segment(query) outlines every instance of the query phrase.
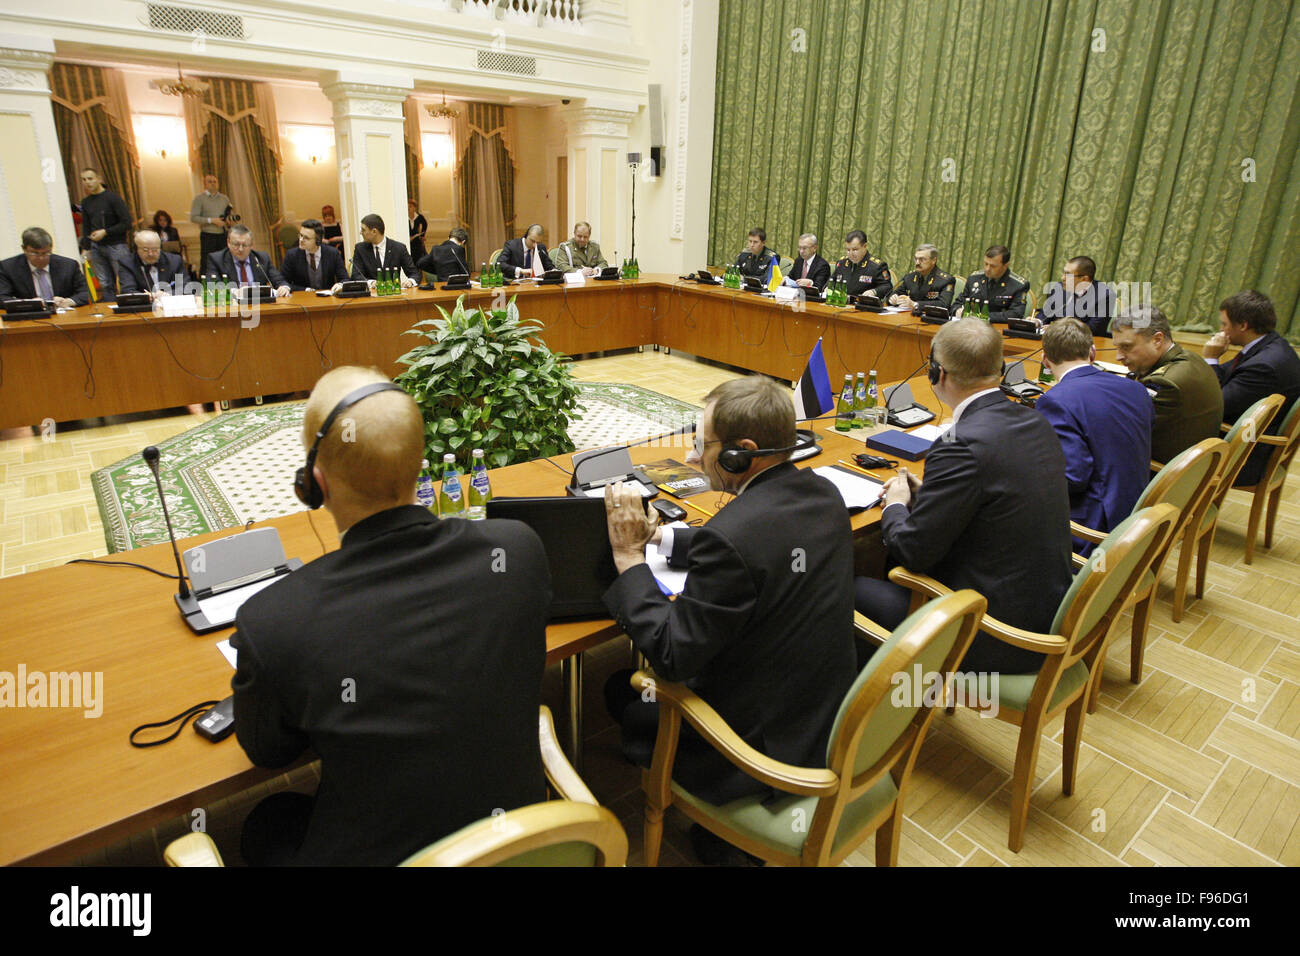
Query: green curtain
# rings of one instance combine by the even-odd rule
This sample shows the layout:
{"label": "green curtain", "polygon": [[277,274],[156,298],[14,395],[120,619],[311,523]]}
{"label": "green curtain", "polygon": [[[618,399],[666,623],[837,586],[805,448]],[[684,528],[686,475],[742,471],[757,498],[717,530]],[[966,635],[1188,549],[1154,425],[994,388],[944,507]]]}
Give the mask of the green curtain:
{"label": "green curtain", "polygon": [[709,258],[714,264],[734,260],[750,227],[761,224],[778,252],[793,256],[799,233],[816,232],[828,260],[840,256],[845,233],[862,227],[871,250],[902,275],[920,242],[939,246],[941,267],[963,276],[978,269],[986,246],[1006,243],[1013,251],[1012,267],[1040,293],[1071,255],[1089,255],[1098,263],[1098,278],[1117,284],[1123,299],[1147,296],[1184,330],[1214,331],[1221,297],[1244,288],[1260,288],[1278,305],[1279,328],[1300,342],[1300,168],[1300,5],[1284,0],[966,0],[920,4],[898,0],[821,0],[817,3],[722,0],[719,26]]}
{"label": "green curtain", "polygon": [[220,183],[228,182],[229,165],[228,160],[228,153],[230,134],[230,124],[215,116],[210,118],[199,149],[200,159],[199,168],[205,172],[215,175]]}
{"label": "green curtain", "polygon": [[[261,214],[272,234],[267,237],[267,247],[275,265],[279,265],[283,257],[283,251],[277,235],[281,220],[281,202],[278,171],[273,152],[267,143],[261,129],[252,116],[246,116],[238,121],[245,151],[256,185],[256,200],[260,207]],[[224,121],[214,116],[208,129]]]}

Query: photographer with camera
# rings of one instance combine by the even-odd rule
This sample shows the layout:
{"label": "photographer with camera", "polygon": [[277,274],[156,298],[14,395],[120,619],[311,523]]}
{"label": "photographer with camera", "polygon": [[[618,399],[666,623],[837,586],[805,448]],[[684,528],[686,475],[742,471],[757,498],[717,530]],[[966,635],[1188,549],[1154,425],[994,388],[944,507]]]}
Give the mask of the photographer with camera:
{"label": "photographer with camera", "polygon": [[226,230],[240,218],[232,214],[232,201],[218,189],[219,184],[216,176],[210,173],[203,175],[204,191],[193,198],[189,219],[200,226],[200,262],[206,264],[211,254],[220,252],[226,248]]}

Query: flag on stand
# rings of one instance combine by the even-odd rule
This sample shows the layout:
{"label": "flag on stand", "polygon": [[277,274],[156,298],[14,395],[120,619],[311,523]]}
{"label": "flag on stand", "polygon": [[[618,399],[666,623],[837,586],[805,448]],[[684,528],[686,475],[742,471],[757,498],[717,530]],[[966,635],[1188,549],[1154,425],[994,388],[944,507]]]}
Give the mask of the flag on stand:
{"label": "flag on stand", "polygon": [[819,338],[810,355],[805,369],[795,386],[794,399],[797,420],[813,419],[834,410],[834,394],[822,349],[822,340]]}

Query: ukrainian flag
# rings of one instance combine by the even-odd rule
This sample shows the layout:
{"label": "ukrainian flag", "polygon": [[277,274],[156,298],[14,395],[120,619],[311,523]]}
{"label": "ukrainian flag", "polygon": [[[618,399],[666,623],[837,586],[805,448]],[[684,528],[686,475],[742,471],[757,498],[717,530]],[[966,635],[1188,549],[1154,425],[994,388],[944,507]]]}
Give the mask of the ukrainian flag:
{"label": "ukrainian flag", "polygon": [[770,261],[767,285],[768,291],[774,291],[782,285],[783,277],[777,260],[774,255]]}

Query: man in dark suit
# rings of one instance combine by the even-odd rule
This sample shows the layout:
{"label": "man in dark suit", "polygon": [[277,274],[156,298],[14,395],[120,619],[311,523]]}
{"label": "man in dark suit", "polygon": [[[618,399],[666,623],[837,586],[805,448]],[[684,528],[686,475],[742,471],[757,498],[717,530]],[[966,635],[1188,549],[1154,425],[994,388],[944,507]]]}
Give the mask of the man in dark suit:
{"label": "man in dark suit", "polygon": [[[609,533],[619,577],[605,594],[605,605],[662,679],[687,682],[747,742],[773,759],[809,767],[822,763],[833,718],[856,673],[852,613],[852,545],[850,523],[841,496],[827,480],[786,461],[796,433],[790,392],[761,375],[726,382],[708,394],[696,437],[700,465],[715,489],[739,495],[693,535],[680,530],[659,545],[690,568],[683,592],[672,602],[659,588],[643,554],[656,532],[636,491],[619,486],[606,491]],[[673,775],[689,791],[713,803],[767,791],[685,729]],[[628,688],[628,671],[613,676],[606,688],[607,705],[623,726],[625,754],[647,766],[653,746],[657,708]]]}
{"label": "man in dark suit", "polygon": [[812,288],[820,294],[824,289],[830,277],[830,267],[828,262],[818,254],[818,240],[815,234],[802,234],[798,240],[798,257],[794,260],[787,278],[799,287]]}
{"label": "man in dark suit", "polygon": [[[1091,330],[1078,319],[1066,318],[1052,323],[1043,330],[1043,361],[1057,382],[1035,404],[1055,430],[1065,456],[1071,519],[1096,530],[1108,532],[1129,516],[1150,479],[1151,431],[1155,419],[1152,401],[1138,382],[1109,373],[1094,365],[1095,349]],[[1085,555],[1091,552],[1092,544],[1076,539],[1076,551]]]}
{"label": "man in dark suit", "polygon": [[543,227],[539,224],[532,224],[527,229],[524,237],[507,240],[497,260],[497,264],[503,267],[504,273],[507,277],[515,278],[528,275],[539,275],[554,268],[543,241]]}
{"label": "man in dark suit", "polygon": [[1079,318],[1088,324],[1095,337],[1111,337],[1110,324],[1116,309],[1116,295],[1111,287],[1095,281],[1096,263],[1088,256],[1078,256],[1067,261],[1063,269],[1061,281],[1051,286],[1036,318],[1042,326],[1063,317]]}
{"label": "man in dark suit", "polygon": [[1167,317],[1156,307],[1143,307],[1124,311],[1112,322],[1117,359],[1130,369],[1130,376],[1146,387],[1153,400],[1155,417],[1152,433],[1152,459],[1165,464],[1180,452],[1204,439],[1218,437],[1223,416],[1224,397],[1215,374],[1203,359],[1174,342]]}
{"label": "man in dark suit", "polygon": [[440,281],[445,281],[454,275],[469,275],[470,271],[467,258],[466,246],[469,236],[468,231],[461,227],[454,227],[450,232],[447,240],[433,248],[417,265],[420,271],[432,274]]}
{"label": "man in dark suit", "polygon": [[[1072,578],[1066,464],[1059,441],[1048,422],[1032,408],[1010,401],[1000,391],[1003,339],[995,327],[976,318],[963,318],[941,326],[933,341],[930,375],[937,398],[954,409],[952,424],[926,455],[924,481],[904,471],[886,483],[881,535],[892,561],[913,571],[928,574],[952,589],[971,588],[988,598],[988,613],[1004,622],[1033,631],[1047,631]],[[963,661],[963,671],[1033,673],[1041,667],[1041,654],[1014,648],[981,631]],[[858,578],[856,608],[886,627],[895,628],[907,615],[910,593],[889,581]]]}
{"label": "man in dark suit", "polygon": [[[477,819],[546,799],[537,730],[550,590],[549,567],[541,542],[532,530],[518,521],[443,521],[415,503],[415,485],[424,449],[423,421],[413,400],[373,370],[345,366],[320,378],[305,409],[303,439],[308,448],[325,431],[307,468],[340,532],[342,545],[249,599],[239,610],[231,643],[239,655],[233,682],[235,733],[254,765],[283,767],[310,749],[323,763],[316,797],[279,793],[253,809],[241,840],[248,862],[306,865],[394,865],[429,844]],[[340,418],[328,427],[331,410]]]}
{"label": "man in dark suit", "polygon": [[80,261],[52,254],[52,238],[44,228],[30,227],[22,232],[22,254],[0,261],[0,300],[41,298],[59,308],[72,308],[89,303],[89,293]]}
{"label": "man in dark suit", "polygon": [[336,291],[339,284],[348,279],[342,256],[332,245],[324,243],[324,226],[320,220],[308,219],[303,222],[299,229],[298,245],[288,251],[282,264],[283,274],[292,291],[315,290],[327,290]]}
{"label": "man in dark suit", "polygon": [[355,280],[365,279],[372,284],[376,281],[379,269],[391,270],[400,269],[402,288],[412,288],[418,285],[419,274],[406,246],[399,242],[386,238],[384,220],[376,214],[370,214],[362,218],[361,225],[362,242],[356,243],[352,261],[351,278]]}
{"label": "man in dark suit", "polygon": [[161,251],[162,240],[158,233],[151,230],[139,230],[134,235],[135,252],[131,255],[119,276],[121,293],[148,292],[154,295],[186,295],[186,286],[190,281],[190,276],[187,268],[179,255]]}
{"label": "man in dark suit", "polygon": [[290,289],[283,276],[271,263],[269,255],[253,250],[253,239],[251,229],[242,225],[235,225],[229,229],[227,236],[227,248],[221,252],[211,254],[205,266],[206,274],[218,277],[225,277],[240,287],[262,285],[272,285],[277,297],[290,294]]}
{"label": "man in dark suit", "polygon": [[[1247,290],[1227,297],[1220,305],[1221,331],[1210,338],[1202,348],[1202,355],[1217,377],[1223,392],[1223,422],[1233,424],[1254,402],[1273,394],[1283,394],[1286,401],[1264,433],[1276,435],[1292,404],[1300,397],[1300,358],[1293,347],[1276,332],[1276,312],[1270,299],[1259,291]],[[1250,455],[1236,482],[1236,486],[1247,487],[1258,483],[1273,447],[1262,443]],[[1242,349],[1226,366],[1218,361],[1230,344]]]}

